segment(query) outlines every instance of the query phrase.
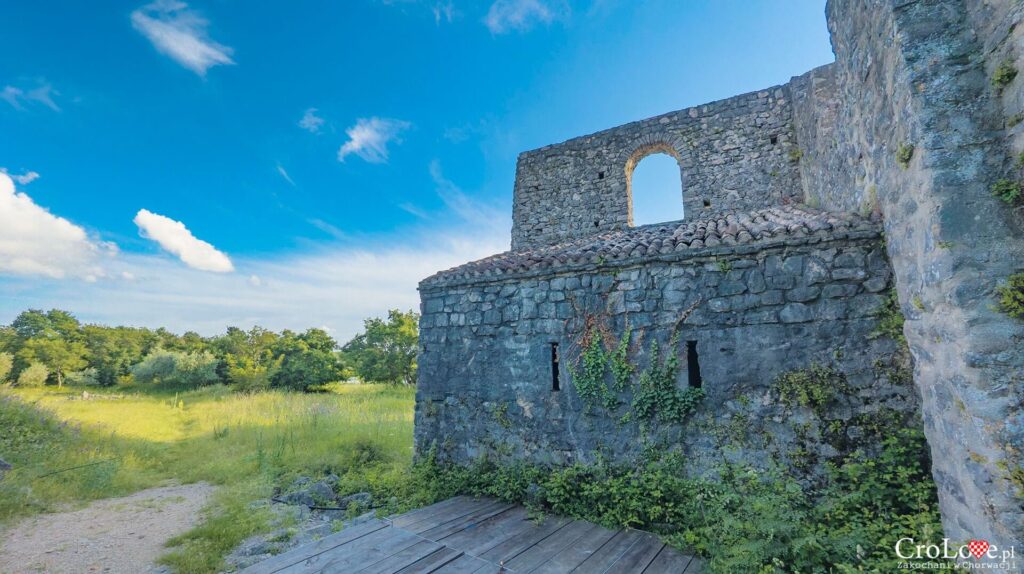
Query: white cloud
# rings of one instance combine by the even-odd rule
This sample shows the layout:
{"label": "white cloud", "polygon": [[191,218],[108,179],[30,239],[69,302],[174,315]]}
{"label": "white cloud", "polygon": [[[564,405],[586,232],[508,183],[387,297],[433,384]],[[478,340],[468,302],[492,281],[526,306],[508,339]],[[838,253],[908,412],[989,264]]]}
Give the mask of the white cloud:
{"label": "white cloud", "polygon": [[388,159],[388,144],[393,141],[400,142],[399,135],[411,126],[409,122],[393,119],[373,117],[368,119],[362,118],[358,119],[355,125],[346,130],[349,140],[342,145],[338,153],[338,161],[344,161],[347,156],[353,153],[370,163],[386,163]]}
{"label": "white cloud", "polygon": [[72,277],[93,281],[105,275],[102,263],[104,257],[116,254],[116,245],[92,239],[84,229],[63,218],[56,216],[37,204],[27,195],[16,191],[13,179],[5,173],[0,173],[0,273],[25,276],[40,276],[58,279]]}
{"label": "white cloud", "polygon": [[418,309],[417,283],[436,272],[508,249],[511,208],[481,203],[449,181],[436,163],[432,170],[446,208],[428,214],[430,218],[385,237],[363,237],[304,244],[303,251],[269,257],[236,257],[235,263],[242,273],[212,274],[192,269],[164,257],[124,253],[110,262],[110,273],[125,280],[98,282],[86,285],[50,280],[0,280],[0,324],[7,323],[26,308],[64,308],[85,321],[155,327],[164,326],[176,332],[192,330],[208,335],[220,333],[229,325],[246,328],[255,324],[274,329],[304,330],[312,326],[327,326],[339,341],[346,341],[362,328],[363,318],[384,315],[389,308]]}
{"label": "white cloud", "polygon": [[131,19],[134,28],[146,37],[157,50],[199,75],[204,76],[209,68],[218,65],[230,65],[235,63],[231,57],[233,49],[209,39],[207,31],[209,22],[189,7],[186,3],[175,0],[157,0],[132,12]]}
{"label": "white cloud", "polygon": [[142,209],[137,214],[133,221],[139,227],[141,236],[154,240],[165,250],[175,255],[188,266],[198,270],[225,273],[234,271],[234,267],[228,256],[215,248],[211,244],[196,238],[183,223],[155,213]]}
{"label": "white cloud", "polygon": [[526,31],[538,24],[549,24],[557,17],[564,7],[556,8],[551,6],[547,0],[495,0],[484,19],[484,23],[493,34],[503,34],[514,30],[519,31]]}
{"label": "white cloud", "polygon": [[317,115],[318,108],[311,108],[306,110],[298,123],[298,126],[312,133],[319,133],[325,122],[323,118]]}
{"label": "white cloud", "polygon": [[25,111],[29,105],[41,105],[58,112],[62,110],[54,100],[52,96],[59,95],[59,92],[55,91],[49,83],[40,81],[37,87],[27,89],[11,85],[6,85],[0,93],[0,99],[5,101],[18,111]]}
{"label": "white cloud", "polygon": [[278,173],[291,185],[294,186],[296,185],[285,169],[281,164],[277,164],[276,168]]}
{"label": "white cloud", "polygon": [[40,174],[34,171],[28,171],[19,175],[10,173],[6,168],[0,166],[0,173],[8,175],[13,181],[19,185],[24,186],[29,184],[36,180],[40,177]]}

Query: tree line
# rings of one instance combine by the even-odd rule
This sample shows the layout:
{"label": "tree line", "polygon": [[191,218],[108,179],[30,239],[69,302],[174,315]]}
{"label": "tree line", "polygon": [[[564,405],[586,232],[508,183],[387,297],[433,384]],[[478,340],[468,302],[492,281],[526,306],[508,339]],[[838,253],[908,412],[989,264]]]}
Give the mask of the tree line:
{"label": "tree line", "polygon": [[257,326],[247,330],[229,326],[224,334],[206,338],[192,331],[179,335],[160,329],[84,324],[68,311],[55,309],[22,311],[9,325],[0,325],[0,383],[23,386],[64,385],[110,386],[129,383],[189,388],[222,383],[241,391],[255,391],[272,388],[311,391],[328,383],[356,378],[368,383],[414,384],[418,343],[418,313],[391,309],[386,318],[366,318],[363,331],[341,346],[325,330],[312,328],[300,333],[286,330],[279,333]]}

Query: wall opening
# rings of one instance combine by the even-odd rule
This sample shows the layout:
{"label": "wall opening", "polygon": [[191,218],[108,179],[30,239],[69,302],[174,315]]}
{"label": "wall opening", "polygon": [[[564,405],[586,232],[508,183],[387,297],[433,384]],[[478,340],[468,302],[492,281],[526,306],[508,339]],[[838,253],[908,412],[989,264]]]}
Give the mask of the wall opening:
{"label": "wall opening", "polygon": [[559,368],[559,362],[560,360],[559,356],[558,343],[550,343],[551,369],[551,375],[552,391],[556,392],[560,390]]}
{"label": "wall opening", "polygon": [[697,350],[697,341],[687,341],[687,362],[689,386],[695,388],[702,388],[702,381]]}
{"label": "wall opening", "polygon": [[629,200],[629,224],[635,226],[679,220],[684,218],[683,193],[683,184],[678,152],[666,144],[657,144],[637,150],[627,163],[626,168],[627,193]]}

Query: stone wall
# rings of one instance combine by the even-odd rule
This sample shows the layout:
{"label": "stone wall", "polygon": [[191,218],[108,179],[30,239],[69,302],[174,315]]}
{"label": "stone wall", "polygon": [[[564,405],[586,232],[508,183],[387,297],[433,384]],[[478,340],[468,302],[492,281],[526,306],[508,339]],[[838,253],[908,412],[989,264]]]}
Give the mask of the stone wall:
{"label": "stone wall", "polygon": [[[443,458],[466,464],[484,454],[547,463],[592,462],[599,453],[618,460],[637,454],[648,442],[637,420],[623,421],[624,410],[589,409],[575,389],[568,369],[580,356],[579,344],[588,326],[597,326],[620,338],[629,324],[633,334],[630,355],[641,368],[649,361],[651,341],[658,340],[663,350],[678,332],[679,388],[689,385],[686,342],[695,340],[705,397],[692,424],[662,429],[666,447],[685,451],[694,470],[708,469],[721,461],[722,449],[705,426],[729,420],[745,403],[753,410],[744,416],[766,426],[758,438],[773,442],[737,453],[756,465],[771,461],[764,448],[781,457],[807,449],[823,460],[838,453],[822,441],[802,435],[795,425],[807,420],[786,415],[778,401],[770,400],[771,384],[777,375],[814,364],[831,365],[846,375],[851,387],[837,416],[844,433],[859,437],[858,416],[888,407],[914,418],[917,402],[912,386],[894,383],[879,362],[896,354],[896,342],[876,335],[879,311],[890,287],[891,273],[877,231],[837,233],[834,240],[779,241],[774,244],[698,250],[676,260],[619,267],[598,265],[573,273],[423,286],[416,430],[417,452],[425,453],[434,445]],[[553,391],[551,344],[558,343],[560,391]]]}
{"label": "stone wall", "polygon": [[611,230],[620,230],[632,225],[631,173],[637,162],[651,153],[664,152],[676,158],[680,166],[683,186],[678,217],[666,216],[666,220],[689,218],[735,209],[756,209],[789,201],[802,195],[796,163],[789,155],[795,148],[789,96],[785,86],[779,86],[658,116],[524,153],[518,159],[514,193],[512,243],[513,249],[541,246]]}
{"label": "stone wall", "polygon": [[[902,307],[908,319],[905,330],[916,363],[915,381],[919,389],[946,533],[952,539],[984,538],[1001,547],[1024,541],[1024,517],[1020,487],[1012,478],[1022,476],[1021,451],[1024,446],[1024,388],[1024,324],[995,310],[994,288],[1024,264],[1024,236],[1019,215],[992,196],[989,188],[998,177],[1021,177],[1012,171],[1011,156],[1021,148],[1021,127],[1008,128],[1008,118],[1022,109],[1020,77],[1000,94],[990,81],[997,64],[1019,53],[1022,6],[1013,2],[950,0],[899,2],[888,0],[829,0],[827,14],[836,59],[835,80],[840,107],[833,132],[839,157],[825,158],[822,166],[803,168],[807,172],[832,172],[845,163],[850,167],[835,174],[851,184],[845,196],[828,185],[810,186],[811,199],[827,209],[848,209],[874,194],[884,215],[887,243]],[[901,145],[915,146],[909,165],[901,167],[894,156]]]}

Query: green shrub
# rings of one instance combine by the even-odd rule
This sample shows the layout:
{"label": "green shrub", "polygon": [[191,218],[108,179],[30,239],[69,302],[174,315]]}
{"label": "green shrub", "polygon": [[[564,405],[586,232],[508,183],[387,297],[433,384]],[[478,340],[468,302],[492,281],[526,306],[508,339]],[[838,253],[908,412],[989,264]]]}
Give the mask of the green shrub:
{"label": "green shrub", "polygon": [[133,367],[131,373],[136,382],[146,384],[163,384],[171,386],[194,387],[212,384],[219,380],[217,369],[219,362],[211,353],[205,351],[188,353],[175,351],[157,350],[144,357],[143,361]]}
{"label": "green shrub", "polygon": [[46,366],[39,362],[34,362],[20,372],[17,382],[19,386],[28,387],[43,386],[49,376],[49,372]]}
{"label": "green shrub", "polygon": [[895,157],[898,164],[901,168],[906,169],[908,168],[913,157],[915,149],[915,145],[908,143],[901,143],[896,150]]}
{"label": "green shrub", "polygon": [[775,391],[779,394],[780,402],[785,406],[808,408],[819,414],[827,407],[835,401],[838,395],[848,391],[849,387],[843,374],[829,367],[816,364],[812,364],[809,368],[786,372],[776,378],[773,385]]}
{"label": "green shrub", "polygon": [[804,154],[802,149],[798,147],[789,150],[788,155],[790,161],[794,163],[798,163],[802,158]]}
{"label": "green shrub", "polygon": [[1024,272],[1011,275],[1008,279],[1006,284],[1001,286],[997,287],[997,294],[999,298],[999,307],[1001,311],[1014,318],[1020,319],[1024,319]]}
{"label": "green shrub", "polygon": [[876,315],[878,318],[878,327],[868,336],[871,338],[885,337],[890,338],[898,342],[902,348],[907,344],[903,329],[905,318],[900,308],[897,294],[895,290],[891,290],[888,295],[885,301],[876,311]]}
{"label": "green shrub", "polygon": [[417,489],[439,499],[458,494],[485,495],[562,515],[588,520],[610,527],[628,526],[659,533],[671,544],[706,556],[711,573],[755,572],[762,573],[895,572],[899,560],[891,550],[896,540],[908,536],[920,542],[941,541],[942,533],[927,447],[921,430],[903,428],[882,441],[881,451],[873,456],[855,452],[843,465],[830,467],[825,486],[815,489],[803,485],[779,470],[757,470],[747,466],[725,464],[718,479],[689,477],[680,456],[669,454],[628,465],[597,464],[550,468],[517,464],[502,467],[484,459],[469,467],[443,466],[431,455],[413,468],[411,481]]}
{"label": "green shrub", "polygon": [[1012,61],[1008,59],[1002,62],[995,70],[991,79],[992,86],[1000,93],[1007,86],[1016,78],[1018,72]]}
{"label": "green shrub", "polygon": [[1022,198],[1022,191],[1020,183],[1005,178],[999,180],[993,184],[991,188],[992,194],[1006,203],[1011,204],[1017,203]]}
{"label": "green shrub", "polygon": [[10,353],[0,352],[0,384],[6,383],[13,367],[13,357]]}

